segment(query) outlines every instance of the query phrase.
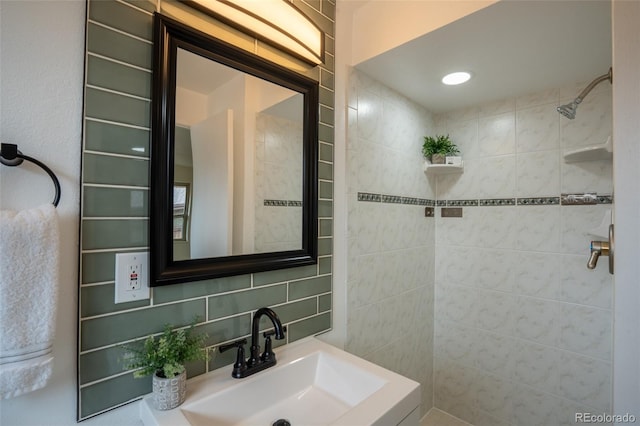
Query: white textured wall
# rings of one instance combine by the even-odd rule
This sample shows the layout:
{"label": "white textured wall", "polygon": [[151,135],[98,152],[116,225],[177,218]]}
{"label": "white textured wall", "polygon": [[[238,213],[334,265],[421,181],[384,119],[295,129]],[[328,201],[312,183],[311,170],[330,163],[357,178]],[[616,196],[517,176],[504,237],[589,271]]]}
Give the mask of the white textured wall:
{"label": "white textured wall", "polygon": [[[60,180],[62,194],[59,206],[61,244],[59,301],[54,350],[54,372],[50,384],[43,389],[17,398],[0,401],[0,422],[4,425],[35,424],[61,425],[75,423],[75,397],[77,302],[79,188],[81,133],[85,3],[81,1],[1,1],[0,6],[1,67],[0,72],[0,141],[7,143],[15,143],[23,153],[42,161],[54,171]],[[0,166],[2,209],[24,209],[51,202],[54,192],[50,178],[37,167],[29,165],[13,169]]]}
{"label": "white textured wall", "polygon": [[[597,239],[587,233],[598,226],[611,206],[516,205],[463,207],[463,218],[437,218],[436,261],[435,406],[474,424],[562,425],[572,424],[576,412],[611,412],[611,397],[613,280],[607,269],[607,258],[602,258],[594,271],[586,269],[590,240]],[[593,91],[580,106],[575,120],[568,120],[555,111],[556,106],[573,98],[588,82],[580,82],[575,85],[474,107],[436,117],[438,133],[448,133],[459,146],[465,162],[464,174],[440,176],[437,184],[438,200],[550,197],[559,197],[561,193],[593,192],[612,194],[612,160],[566,164],[562,155],[566,150],[603,143],[611,133],[611,85],[603,84]]]}
{"label": "white textured wall", "polygon": [[302,201],[302,139],[303,131],[301,122],[259,112],[256,116],[254,176],[255,180],[255,252],[264,252],[300,249],[302,238],[302,207],[286,206],[264,206],[264,200]]}
{"label": "white textured wall", "polygon": [[615,212],[616,240],[615,308],[614,387],[614,412],[621,415],[632,413],[640,420],[640,308],[640,287],[637,280],[640,274],[640,165],[640,86],[640,31],[637,24],[640,20],[640,2],[613,0],[613,35],[614,51],[613,58],[614,80],[613,97],[615,146],[614,159],[614,177],[618,199]]}
{"label": "white textured wall", "polygon": [[420,382],[422,386],[422,414],[432,407],[433,315],[435,219],[424,217],[425,206],[359,201],[356,193],[361,192],[428,199],[436,198],[424,173],[421,155],[422,138],[432,127],[431,116],[427,111],[361,73],[353,71],[350,76],[347,151],[348,220],[347,329],[346,350]]}
{"label": "white textured wall", "polygon": [[[59,303],[54,348],[54,369],[51,381],[45,388],[16,398],[0,401],[0,424],[10,426],[26,425],[69,426],[76,424],[76,375],[79,201],[84,59],[85,2],[81,0],[47,1],[4,1],[0,2],[0,140],[6,143],[16,143],[22,152],[44,162],[56,173],[61,185],[61,199],[58,207],[61,239]],[[0,165],[0,204],[2,209],[24,209],[50,202],[53,198],[53,186],[48,176],[38,168],[26,163],[15,170]],[[84,423],[88,425],[116,425],[139,424],[137,404],[133,404]]]}

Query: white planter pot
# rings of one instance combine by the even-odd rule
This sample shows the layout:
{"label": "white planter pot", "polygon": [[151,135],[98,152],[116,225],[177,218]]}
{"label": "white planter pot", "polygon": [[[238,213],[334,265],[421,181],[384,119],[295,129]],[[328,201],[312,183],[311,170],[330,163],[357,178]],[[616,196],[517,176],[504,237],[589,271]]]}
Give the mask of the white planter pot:
{"label": "white planter pot", "polygon": [[445,162],[445,155],[443,154],[433,154],[431,157],[431,163],[434,164],[444,164]]}
{"label": "white planter pot", "polygon": [[153,396],[156,409],[161,410],[169,410],[177,407],[185,401],[186,395],[186,370],[179,375],[172,378],[164,378],[158,377],[155,373],[153,376]]}

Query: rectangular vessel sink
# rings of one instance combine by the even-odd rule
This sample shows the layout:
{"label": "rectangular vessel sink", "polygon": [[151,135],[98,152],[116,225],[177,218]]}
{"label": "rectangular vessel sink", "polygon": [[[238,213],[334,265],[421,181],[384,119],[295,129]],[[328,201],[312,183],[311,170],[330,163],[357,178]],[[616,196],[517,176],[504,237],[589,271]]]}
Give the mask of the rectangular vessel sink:
{"label": "rectangular vessel sink", "polygon": [[234,379],[230,377],[231,365],[188,381],[186,402],[175,410],[159,411],[154,409],[151,396],[145,397],[141,403],[141,418],[145,425],[198,426],[264,425],[269,426],[281,419],[286,419],[292,426],[331,425],[346,425],[350,426],[367,425],[396,425],[420,405],[420,389],[418,383],[313,338],[309,338],[275,350],[279,361],[276,366],[245,379]]}

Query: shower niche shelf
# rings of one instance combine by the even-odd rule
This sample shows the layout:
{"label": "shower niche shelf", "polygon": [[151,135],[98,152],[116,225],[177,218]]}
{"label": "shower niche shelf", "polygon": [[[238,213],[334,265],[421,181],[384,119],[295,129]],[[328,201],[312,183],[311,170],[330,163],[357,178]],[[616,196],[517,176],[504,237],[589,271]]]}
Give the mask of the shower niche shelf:
{"label": "shower niche shelf", "polygon": [[570,163],[612,159],[613,147],[610,135],[605,143],[586,147],[574,150],[568,151],[564,153],[564,159],[566,163]]}
{"label": "shower niche shelf", "polygon": [[432,164],[428,162],[425,162],[424,167],[424,172],[428,175],[452,174],[457,173],[464,173],[464,162],[458,165],[444,164]]}

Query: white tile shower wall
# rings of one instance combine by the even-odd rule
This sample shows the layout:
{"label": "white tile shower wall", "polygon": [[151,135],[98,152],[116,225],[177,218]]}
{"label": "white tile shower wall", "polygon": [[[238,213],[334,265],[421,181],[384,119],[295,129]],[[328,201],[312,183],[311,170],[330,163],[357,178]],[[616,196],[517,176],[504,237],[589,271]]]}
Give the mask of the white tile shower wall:
{"label": "white tile shower wall", "polygon": [[434,192],[424,174],[421,153],[422,138],[433,128],[430,113],[363,74],[353,71],[350,76],[350,85],[348,119],[348,234],[349,238],[347,295],[348,309],[346,350],[420,382],[422,386],[423,414],[431,408],[433,399],[433,315],[435,220],[424,216],[424,206],[358,201],[357,193],[361,192],[430,199],[434,199]]}
{"label": "white tile shower wall", "polygon": [[[610,205],[580,206],[542,206],[465,207],[463,218],[436,218],[435,383],[435,406],[475,425],[573,425],[575,412],[607,412],[611,410],[612,279],[607,270],[605,257],[593,272],[586,268],[589,241],[595,238],[587,233],[600,224]],[[575,120],[567,120],[556,113],[555,107],[572,99],[587,83],[581,82],[571,86],[453,112],[435,118],[437,132],[450,134],[461,150],[465,163],[464,174],[437,177],[437,200],[518,197],[556,197],[565,192],[595,192],[612,195],[611,160],[566,164],[562,158],[565,151],[604,142],[611,133],[611,87],[604,84],[597,87],[580,106]]]}
{"label": "white tile shower wall", "polygon": [[[300,226],[302,219],[302,207],[291,205],[291,202],[302,202],[302,196],[302,124],[292,120],[259,112],[256,116],[255,155],[255,252],[261,252],[291,250],[300,248],[302,237]],[[284,202],[284,206],[265,205],[265,200]]]}

